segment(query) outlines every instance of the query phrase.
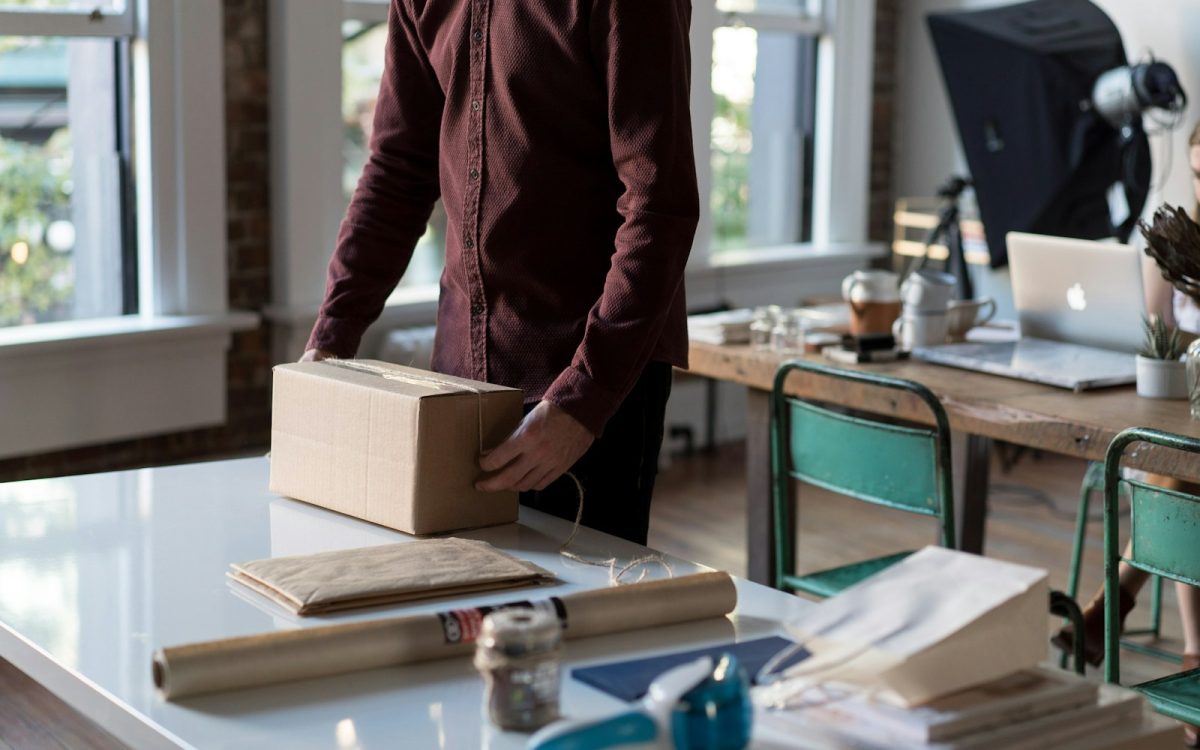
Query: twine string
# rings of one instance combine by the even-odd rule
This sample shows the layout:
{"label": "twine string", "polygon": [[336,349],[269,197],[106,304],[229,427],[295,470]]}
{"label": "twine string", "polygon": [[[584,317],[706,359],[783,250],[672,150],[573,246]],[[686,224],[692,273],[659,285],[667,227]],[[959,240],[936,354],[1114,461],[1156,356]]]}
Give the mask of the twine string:
{"label": "twine string", "polygon": [[[618,570],[619,558],[613,557],[603,560],[586,558],[569,550],[580,531],[584,508],[585,492],[581,481],[570,471],[564,475],[572,480],[577,490],[578,504],[576,516],[570,533],[559,549],[560,556],[581,564],[609,569],[609,585],[622,585],[626,583],[638,583],[645,579],[649,565],[656,564],[665,569],[669,578],[674,576],[672,567],[662,555],[654,554],[637,557],[629,561]],[[635,580],[626,582],[622,580],[629,573],[640,568],[640,573]]]}

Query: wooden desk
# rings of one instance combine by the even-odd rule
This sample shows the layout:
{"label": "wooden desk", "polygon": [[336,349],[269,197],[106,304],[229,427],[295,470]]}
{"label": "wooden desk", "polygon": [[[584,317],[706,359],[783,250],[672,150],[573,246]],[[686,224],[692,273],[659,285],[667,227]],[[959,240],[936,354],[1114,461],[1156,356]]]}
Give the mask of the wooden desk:
{"label": "wooden desk", "polygon": [[[1059,388],[912,361],[857,366],[919,382],[930,388],[942,402],[954,431],[966,439],[956,443],[956,506],[960,548],[978,553],[983,550],[991,440],[996,440],[1091,460],[1102,460],[1109,442],[1121,429],[1137,425],[1200,438],[1200,420],[1192,420],[1186,401],[1137,398],[1132,387],[1109,388],[1077,394]],[[753,351],[747,346],[725,346],[692,342],[690,349],[690,373],[749,386],[747,425],[747,463],[749,579],[771,585],[774,574],[774,544],[770,496],[768,418],[768,396],[777,367],[787,358],[774,352]],[[788,393],[821,399],[826,402],[928,424],[932,421],[927,409],[915,397],[794,372],[787,382]],[[1127,455],[1126,465],[1200,482],[1200,460],[1177,452],[1142,445]],[[814,354],[808,358],[828,362]]]}

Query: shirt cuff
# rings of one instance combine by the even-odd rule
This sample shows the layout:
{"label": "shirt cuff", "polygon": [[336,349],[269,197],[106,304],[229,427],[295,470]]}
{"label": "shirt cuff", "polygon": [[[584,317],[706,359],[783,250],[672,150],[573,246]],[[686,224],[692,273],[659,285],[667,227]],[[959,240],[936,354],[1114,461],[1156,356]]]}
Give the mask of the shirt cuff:
{"label": "shirt cuff", "polygon": [[562,372],[546,391],[542,400],[552,403],[577,420],[598,438],[602,435],[604,427],[620,405],[622,398],[608,389],[600,385],[581,370],[573,366]]}
{"label": "shirt cuff", "polygon": [[340,358],[353,358],[357,352],[365,327],[359,323],[342,319],[321,316],[317,319],[306,345],[306,350],[317,349],[331,353]]}

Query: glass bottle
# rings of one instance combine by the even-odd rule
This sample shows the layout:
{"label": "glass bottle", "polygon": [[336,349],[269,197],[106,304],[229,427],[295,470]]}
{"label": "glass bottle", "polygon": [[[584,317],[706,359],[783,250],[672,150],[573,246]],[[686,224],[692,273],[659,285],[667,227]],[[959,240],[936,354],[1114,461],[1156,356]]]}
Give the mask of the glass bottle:
{"label": "glass bottle", "polygon": [[1186,376],[1190,406],[1190,412],[1193,419],[1200,419],[1200,337],[1188,346],[1186,354]]}
{"label": "glass bottle", "polygon": [[803,354],[805,335],[805,323],[802,314],[798,311],[790,311],[779,314],[771,335],[771,348],[778,352],[786,354]]}
{"label": "glass bottle", "polygon": [[750,341],[752,349],[761,350],[769,349],[771,344],[771,334],[775,324],[773,312],[767,307],[757,307],[754,311],[754,316],[750,326]]}

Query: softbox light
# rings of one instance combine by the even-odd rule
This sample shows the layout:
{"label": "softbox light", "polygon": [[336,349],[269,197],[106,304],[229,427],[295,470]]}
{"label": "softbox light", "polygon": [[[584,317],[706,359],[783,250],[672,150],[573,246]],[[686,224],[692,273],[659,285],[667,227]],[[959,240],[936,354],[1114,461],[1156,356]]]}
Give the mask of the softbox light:
{"label": "softbox light", "polygon": [[1007,263],[1005,234],[1012,230],[1092,239],[1128,233],[1132,226],[1114,227],[1107,195],[1113,183],[1123,183],[1131,217],[1136,219],[1144,205],[1150,179],[1149,145],[1139,120],[1120,132],[1089,105],[1094,84],[1102,73],[1127,64],[1119,32],[1105,13],[1087,0],[1035,0],[1023,3],[976,11],[931,14],[928,22],[974,185],[993,267]]}

